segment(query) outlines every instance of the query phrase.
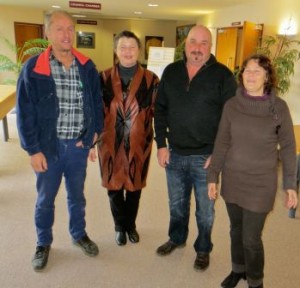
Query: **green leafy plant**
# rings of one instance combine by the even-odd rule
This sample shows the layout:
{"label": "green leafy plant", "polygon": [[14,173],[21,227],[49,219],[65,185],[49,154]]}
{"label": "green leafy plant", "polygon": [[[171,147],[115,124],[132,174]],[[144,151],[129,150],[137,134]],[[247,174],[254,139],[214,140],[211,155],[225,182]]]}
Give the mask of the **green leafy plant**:
{"label": "green leafy plant", "polygon": [[177,61],[183,59],[184,52],[185,46],[185,40],[182,41],[176,46],[175,50],[174,61]]}
{"label": "green leafy plant", "polygon": [[285,95],[289,90],[291,82],[291,78],[294,74],[295,63],[300,59],[300,51],[299,49],[300,41],[294,40],[288,35],[277,35],[275,36],[267,36],[263,37],[261,47],[258,47],[256,52],[267,56],[272,60],[273,65],[276,72],[278,84],[278,91],[280,96]]}
{"label": "green leafy plant", "polygon": [[[49,44],[48,40],[39,38],[29,40],[24,42],[23,46],[19,47],[10,42],[9,40],[3,37],[0,37],[0,40],[5,43],[5,44],[9,49],[11,51],[16,55],[16,59],[14,60],[3,54],[0,54],[0,72],[13,72],[17,76],[18,76],[22,68],[24,61],[25,57],[29,56],[33,56],[39,54],[47,48]],[[15,79],[6,79],[2,82],[5,84],[13,84],[17,83]]]}

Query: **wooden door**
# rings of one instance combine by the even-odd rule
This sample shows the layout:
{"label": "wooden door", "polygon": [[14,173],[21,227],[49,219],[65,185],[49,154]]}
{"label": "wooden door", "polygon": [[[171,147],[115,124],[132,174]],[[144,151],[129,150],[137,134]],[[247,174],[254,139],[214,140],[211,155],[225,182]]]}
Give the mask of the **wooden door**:
{"label": "wooden door", "polygon": [[252,23],[247,21],[245,21],[243,26],[243,30],[241,43],[240,52],[239,66],[241,66],[244,60],[252,54],[255,53],[257,47],[259,47],[261,42],[262,32],[263,25],[259,24]]}
{"label": "wooden door", "polygon": [[225,65],[230,69],[233,71],[235,68],[236,58],[237,54],[238,32],[239,27],[229,27],[227,28],[221,28],[217,30],[216,56],[217,60]]}
{"label": "wooden door", "polygon": [[[16,44],[18,47],[22,47],[26,41],[31,40],[29,39],[43,38],[43,25],[38,24],[24,23],[16,22],[14,23],[15,33],[15,40]],[[28,57],[24,57],[23,62],[24,62],[31,56],[26,56]],[[23,52],[21,51],[17,54],[18,58],[20,56],[19,54]]]}

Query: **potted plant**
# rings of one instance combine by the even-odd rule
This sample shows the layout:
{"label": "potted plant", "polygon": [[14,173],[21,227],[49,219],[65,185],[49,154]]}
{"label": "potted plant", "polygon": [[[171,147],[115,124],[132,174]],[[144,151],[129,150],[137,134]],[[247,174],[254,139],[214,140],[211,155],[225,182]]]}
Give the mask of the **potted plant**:
{"label": "potted plant", "polygon": [[[6,45],[16,56],[16,60],[12,60],[7,56],[3,54],[0,54],[0,72],[14,72],[17,78],[21,70],[25,59],[29,56],[37,55],[43,51],[47,48],[49,43],[48,40],[39,38],[35,39],[31,39],[24,42],[23,46],[19,47],[10,42],[8,39],[1,37],[0,38]],[[6,79],[2,82],[5,84],[16,84],[16,79]]]}
{"label": "potted plant", "polygon": [[182,41],[176,46],[175,50],[174,61],[177,61],[183,59],[184,52],[185,46],[185,40]]}
{"label": "potted plant", "polygon": [[261,47],[257,47],[257,52],[268,56],[271,60],[274,66],[277,76],[278,93],[281,96],[285,95],[289,90],[290,86],[290,80],[292,75],[294,75],[294,68],[295,64],[300,58],[300,51],[299,49],[300,41],[292,39],[289,35],[277,35],[275,36],[267,36],[263,37]]}

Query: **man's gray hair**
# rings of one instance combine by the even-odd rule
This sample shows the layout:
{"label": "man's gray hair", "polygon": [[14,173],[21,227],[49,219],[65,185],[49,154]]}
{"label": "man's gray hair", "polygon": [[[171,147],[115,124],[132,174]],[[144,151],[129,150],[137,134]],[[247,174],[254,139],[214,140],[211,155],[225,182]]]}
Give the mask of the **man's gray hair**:
{"label": "man's gray hair", "polygon": [[63,10],[54,10],[47,12],[45,15],[44,21],[45,27],[45,31],[48,31],[52,23],[52,17],[55,15],[63,15],[69,18],[74,24],[75,26],[74,20],[70,14],[67,11]]}

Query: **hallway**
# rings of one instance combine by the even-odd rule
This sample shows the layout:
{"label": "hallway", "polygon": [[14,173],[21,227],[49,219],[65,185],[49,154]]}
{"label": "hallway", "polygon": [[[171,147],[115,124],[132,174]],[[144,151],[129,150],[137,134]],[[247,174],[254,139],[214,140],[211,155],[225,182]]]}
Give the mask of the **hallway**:
{"label": "hallway", "polygon": [[[165,174],[163,169],[158,166],[156,159],[156,150],[154,147],[147,188],[143,190],[140,205],[137,226],[142,241],[137,244],[128,243],[122,247],[117,246],[114,240],[113,222],[105,189],[101,187],[98,163],[89,163],[87,180],[85,189],[87,202],[86,218],[88,235],[99,245],[100,253],[96,258],[86,257],[81,250],[72,245],[68,230],[68,219],[64,186],[62,185],[56,203],[56,215],[54,229],[54,242],[50,253],[48,265],[44,272],[37,273],[32,270],[31,259],[35,249],[35,233],[33,221],[33,211],[35,200],[35,177],[29,163],[29,158],[19,146],[15,125],[15,114],[9,114],[8,118],[10,138],[8,142],[0,141],[0,280],[1,288],[34,288],[38,287],[51,288],[90,288],[94,287],[109,288],[177,288],[181,287],[196,288],[218,288],[222,280],[231,271],[229,251],[229,227],[223,199],[219,198],[216,204],[216,218],[212,236],[214,245],[210,266],[204,273],[193,270],[193,263],[196,255],[193,248],[193,244],[196,234],[196,227],[194,213],[194,200],[192,201],[189,238],[185,247],[174,251],[171,255],[164,257],[156,256],[155,249],[167,240],[169,214]],[[298,288],[300,284],[300,225],[299,210],[296,219],[288,219],[288,210],[283,207],[283,193],[279,191],[274,212],[269,215],[264,232],[264,239],[266,260],[265,269],[265,288]],[[241,281],[237,287],[242,288],[248,287],[245,281]]]}

